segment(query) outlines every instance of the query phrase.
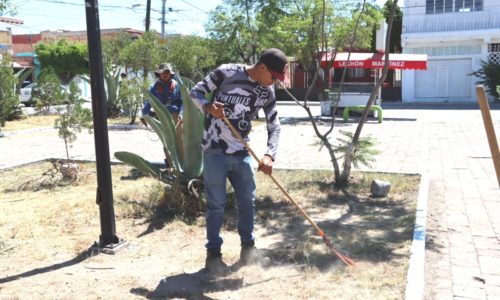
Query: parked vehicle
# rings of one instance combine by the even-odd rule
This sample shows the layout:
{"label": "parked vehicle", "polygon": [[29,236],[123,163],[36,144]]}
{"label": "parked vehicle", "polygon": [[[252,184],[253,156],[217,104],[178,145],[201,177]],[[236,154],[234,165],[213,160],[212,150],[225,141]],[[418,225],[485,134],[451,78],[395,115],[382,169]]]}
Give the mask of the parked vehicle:
{"label": "parked vehicle", "polygon": [[[36,83],[32,83],[20,89],[20,96],[19,94],[20,103],[24,104],[26,107],[30,107],[34,105],[36,103],[33,99],[33,95],[37,93],[37,88]],[[66,86],[60,85],[61,88],[64,95],[67,95],[70,89]]]}

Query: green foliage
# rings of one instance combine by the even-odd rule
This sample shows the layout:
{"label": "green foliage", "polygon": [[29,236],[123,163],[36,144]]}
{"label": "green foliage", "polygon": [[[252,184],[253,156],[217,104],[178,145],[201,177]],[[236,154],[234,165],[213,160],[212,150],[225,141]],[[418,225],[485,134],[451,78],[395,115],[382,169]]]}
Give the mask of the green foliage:
{"label": "green foliage", "polygon": [[285,53],[294,54],[306,69],[310,65],[313,57],[319,49],[321,42],[321,27],[320,27],[322,15],[322,3],[313,0],[311,1],[307,0],[305,1],[297,1],[296,3],[286,2],[275,2],[265,6],[257,16],[257,20],[259,25],[259,35],[262,35],[263,43],[267,46],[263,48],[274,47],[282,49]]}
{"label": "green foliage", "polygon": [[125,46],[120,52],[119,56],[122,63],[135,72],[150,68],[160,63],[160,54],[159,39],[157,33],[149,31],[142,36],[134,40],[130,43]]}
{"label": "green foliage", "polygon": [[17,13],[16,9],[11,0],[0,0],[0,16],[5,15],[14,15]]}
{"label": "green foliage", "polygon": [[[203,130],[203,114],[196,107],[190,98],[186,84],[180,78],[179,82],[184,101],[183,124],[183,137],[182,139],[177,136],[179,132],[176,128],[171,115],[165,107],[148,91],[146,95],[154,110],[158,118],[145,117],[146,121],[156,133],[159,137],[165,150],[166,148],[170,166],[173,167],[175,178],[180,178],[180,182],[184,183],[200,177],[202,173],[202,160],[201,137]],[[141,170],[145,170],[154,177],[166,182],[171,182],[170,178],[162,175],[148,163],[143,159],[134,154],[130,154],[127,152],[116,152],[115,157]]]}
{"label": "green foliage", "polygon": [[198,191],[201,187],[201,176],[203,168],[202,160],[201,137],[203,130],[203,115],[194,104],[189,95],[188,90],[193,83],[179,77],[179,82],[184,101],[183,124],[183,139],[178,137],[179,132],[175,126],[172,116],[164,106],[150,93],[146,91],[150,102],[158,118],[146,117],[146,121],[153,129],[159,137],[162,143],[163,149],[166,149],[169,165],[173,167],[172,171],[168,170],[164,171],[136,154],[128,152],[115,152],[114,156],[118,159],[167,184],[164,195],[160,201],[162,206],[168,210],[180,211],[189,215],[195,215],[203,209],[203,199]]}
{"label": "green foliage", "polygon": [[119,85],[118,100],[120,105],[128,114],[131,118],[130,124],[134,124],[137,114],[143,103],[146,97],[145,92],[149,84],[148,80],[144,80],[136,77],[129,79],[122,79]]}
{"label": "green foliage", "polygon": [[52,67],[47,67],[42,70],[35,88],[33,89],[32,96],[36,104],[36,108],[37,112],[42,113],[47,113],[52,105],[56,105],[61,103],[64,97],[63,93],[61,89],[61,83],[57,76]]}
{"label": "green foliage", "polygon": [[120,105],[118,97],[118,93],[120,80],[120,68],[112,66],[111,64],[105,64],[104,67],[103,77],[104,77],[106,95],[107,117],[117,117],[120,113]]}
{"label": "green foliage", "polygon": [[104,65],[127,65],[120,56],[120,52],[132,42],[132,38],[124,31],[120,31],[117,35],[110,39],[106,39],[102,41],[103,61]]}
{"label": "green foliage", "polygon": [[19,98],[16,92],[15,88],[17,81],[15,75],[11,66],[11,61],[10,56],[4,55],[3,59],[0,59],[0,130],[4,126],[6,121],[14,119],[20,115],[19,102]]}
{"label": "green foliage", "polygon": [[67,82],[76,75],[89,74],[88,51],[87,45],[85,43],[75,42],[69,42],[64,39],[54,42],[46,43],[42,42],[37,44],[35,50],[43,68],[52,67],[57,75],[63,82]]}
{"label": "green foliage", "polygon": [[361,18],[353,47],[355,49],[369,49],[373,29],[383,17],[377,6],[367,4],[363,15],[358,2],[334,2],[335,6],[329,1],[312,0],[284,1],[270,1],[256,0],[250,1],[228,0],[211,12],[209,23],[206,30],[211,38],[219,45],[224,45],[224,47],[217,47],[217,64],[229,61],[241,61],[245,63],[254,63],[261,51],[270,47],[276,47],[282,49],[285,53],[297,57],[299,62],[307,69],[314,69],[312,61],[320,49],[341,49],[351,47],[351,43],[354,25],[357,16],[361,14]]}
{"label": "green foliage", "polygon": [[[248,64],[255,63],[259,53],[258,48],[266,46],[261,45],[263,41],[263,36],[257,34],[258,30],[258,25],[254,13],[255,12],[249,0],[243,4],[236,0],[228,0],[211,12],[207,29],[209,36],[219,44],[219,47],[215,48],[218,52],[218,56],[228,61],[239,61]],[[225,45],[222,48],[220,45]]]}
{"label": "green foliage", "polygon": [[215,55],[216,57],[215,49],[206,38],[195,36],[176,36],[166,40],[165,46],[161,48],[161,53],[162,61],[172,62],[175,66],[179,73],[186,77],[191,78],[194,80],[200,80],[204,78],[206,73],[216,66]]}
{"label": "green foliage", "polygon": [[60,106],[56,108],[59,118],[56,119],[54,127],[58,130],[58,136],[64,140],[67,157],[68,161],[70,159],[69,154],[69,147],[77,138],[76,134],[81,132],[82,127],[91,130],[92,128],[92,112],[88,109],[83,107],[84,100],[79,97],[79,91],[77,85],[73,82],[69,85],[68,104],[64,106]]}
{"label": "green foliage", "polygon": [[[375,161],[374,155],[380,154],[379,150],[374,149],[376,143],[375,139],[370,136],[364,138],[360,138],[357,145],[354,149],[354,153],[352,157],[352,162],[355,167],[362,165],[369,167],[371,167],[371,163]],[[354,133],[340,130],[339,133],[341,133],[343,136],[337,138],[339,144],[334,148],[334,152],[342,154],[337,158],[341,158],[349,150],[349,146],[353,139],[353,134]]]}
{"label": "green foliage", "polygon": [[496,98],[494,99],[500,99],[500,94],[496,87],[500,85],[500,65],[492,62],[481,61],[481,68],[471,74],[481,79],[478,82],[486,86],[488,93]]}
{"label": "green foliage", "polygon": [[[371,49],[374,32],[378,27],[379,20],[383,19],[383,16],[378,7],[370,4],[371,3],[366,3],[363,11],[361,11],[362,8],[361,3],[352,3],[339,8],[335,16],[335,24],[333,28],[332,43],[335,48],[340,51],[344,49],[352,51],[357,50],[364,50]],[[356,23],[358,20],[356,34],[353,38],[354,27],[356,29]],[[354,42],[351,46],[351,44],[354,37]]]}
{"label": "green foliage", "polygon": [[[390,48],[388,52],[393,53],[401,53],[402,51],[401,43],[402,25],[403,12],[399,6],[397,6],[395,12],[390,39]],[[388,0],[384,5],[383,10],[383,15],[388,22],[391,10],[394,0]]]}

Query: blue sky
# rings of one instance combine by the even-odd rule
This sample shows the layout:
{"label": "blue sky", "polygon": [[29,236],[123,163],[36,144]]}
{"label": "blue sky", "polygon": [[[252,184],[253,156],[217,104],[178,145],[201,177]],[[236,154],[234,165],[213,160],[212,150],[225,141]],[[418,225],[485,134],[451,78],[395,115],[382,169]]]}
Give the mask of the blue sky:
{"label": "blue sky", "polygon": [[[17,34],[28,33],[37,33],[44,30],[56,30],[60,29],[73,30],[86,30],[86,21],[84,0],[12,0],[17,7],[17,14],[13,18],[24,20],[24,25],[11,26],[13,33]],[[166,10],[167,8],[165,29],[166,33],[186,33],[203,34],[203,27],[207,20],[209,11],[222,2],[218,0],[166,0]],[[144,30],[144,21],[146,13],[146,0],[99,0],[100,29],[125,27]],[[162,0],[151,0],[152,5],[150,28],[161,33],[161,20]],[[169,8],[172,8],[172,12],[168,12]]]}
{"label": "blue sky", "polygon": [[[71,30],[86,30],[86,20],[84,4],[84,0],[11,0],[17,8],[17,15],[12,17],[25,21],[23,25],[11,25],[14,34],[37,33],[44,30],[56,30],[60,29]],[[208,19],[208,12],[222,2],[221,0],[166,0],[166,19],[165,30],[167,34],[173,33],[192,34],[204,35],[204,25]],[[117,28],[130,28],[144,30],[144,26],[146,0],[99,0],[100,29]],[[161,20],[162,0],[151,0],[152,7],[150,28],[161,33]],[[386,0],[376,0],[379,5]],[[341,0],[345,1],[360,1],[358,0]],[[404,0],[400,0],[400,6]]]}

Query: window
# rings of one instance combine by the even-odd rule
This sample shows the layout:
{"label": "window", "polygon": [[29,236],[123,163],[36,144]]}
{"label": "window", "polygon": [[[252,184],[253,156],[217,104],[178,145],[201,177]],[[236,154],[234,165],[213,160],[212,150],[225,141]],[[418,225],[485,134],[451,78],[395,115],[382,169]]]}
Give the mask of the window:
{"label": "window", "polygon": [[426,14],[436,14],[456,12],[462,12],[483,11],[483,0],[426,0]]}
{"label": "window", "polygon": [[363,78],[365,75],[365,70],[362,68],[349,68],[348,71],[348,77],[351,78]]}
{"label": "window", "polygon": [[489,44],[489,52],[500,52],[500,43],[492,43],[494,44]]}
{"label": "window", "polygon": [[458,12],[465,12],[478,11],[483,10],[483,0],[455,0],[455,11]]}

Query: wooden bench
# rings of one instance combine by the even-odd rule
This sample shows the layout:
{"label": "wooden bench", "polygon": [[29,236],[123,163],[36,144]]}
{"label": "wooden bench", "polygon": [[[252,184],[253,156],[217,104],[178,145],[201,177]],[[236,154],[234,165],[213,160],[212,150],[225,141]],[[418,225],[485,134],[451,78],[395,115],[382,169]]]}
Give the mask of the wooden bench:
{"label": "wooden bench", "polygon": [[[360,113],[363,112],[366,106],[364,105],[357,105],[355,106],[349,106],[344,108],[343,113],[343,122],[347,122],[349,118],[349,112],[352,111]],[[380,105],[373,105],[370,107],[370,111],[376,111],[377,113],[378,123],[382,123],[383,118],[382,113],[382,109]]]}

